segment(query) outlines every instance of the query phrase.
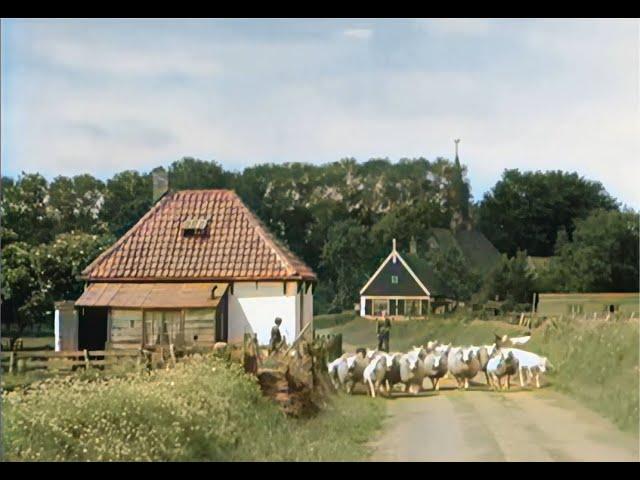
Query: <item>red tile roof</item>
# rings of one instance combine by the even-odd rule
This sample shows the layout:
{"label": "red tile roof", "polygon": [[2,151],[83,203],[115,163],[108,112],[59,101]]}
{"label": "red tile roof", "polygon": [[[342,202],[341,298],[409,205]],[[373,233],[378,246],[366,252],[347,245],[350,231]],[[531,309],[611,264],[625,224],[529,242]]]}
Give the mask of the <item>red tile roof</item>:
{"label": "red tile roof", "polygon": [[[268,280],[294,279],[316,280],[315,273],[272,235],[260,221],[243,203],[233,190],[184,190],[167,194],[161,199],[124,235],[112,246],[98,257],[82,272],[81,277],[89,281],[116,280],[120,281],[195,280]],[[208,219],[205,235],[183,236],[182,223],[191,219]]]}

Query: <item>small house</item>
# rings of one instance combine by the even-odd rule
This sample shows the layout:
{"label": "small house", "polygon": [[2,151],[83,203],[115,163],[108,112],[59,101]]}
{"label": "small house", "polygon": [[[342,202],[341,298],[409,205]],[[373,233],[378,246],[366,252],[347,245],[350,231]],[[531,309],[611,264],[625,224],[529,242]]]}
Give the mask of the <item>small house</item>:
{"label": "small house", "polygon": [[282,318],[281,331],[289,343],[313,320],[313,291],[317,280],[314,272],[272,235],[262,223],[243,203],[236,193],[230,190],[185,190],[165,193],[136,224],[82,272],[81,277],[86,283],[84,292],[75,303],[78,321],[78,348],[96,350],[172,344],[176,346],[207,345],[217,341],[240,342],[246,332],[256,334],[261,345],[268,343],[275,317]]}
{"label": "small house", "polygon": [[424,317],[432,313],[439,313],[449,310],[454,303],[451,299],[449,293],[434,274],[427,262],[413,250],[406,254],[402,255],[396,250],[396,242],[394,238],[391,252],[365,284],[360,291],[360,316],[365,317],[378,317],[384,314],[395,318],[414,317]]}

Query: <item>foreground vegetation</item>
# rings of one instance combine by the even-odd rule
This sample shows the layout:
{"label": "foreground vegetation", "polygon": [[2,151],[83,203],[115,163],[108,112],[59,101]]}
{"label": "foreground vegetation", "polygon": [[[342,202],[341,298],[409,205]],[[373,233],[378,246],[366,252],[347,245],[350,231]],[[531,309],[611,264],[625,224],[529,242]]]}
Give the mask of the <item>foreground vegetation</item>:
{"label": "foreground vegetation", "polygon": [[330,398],[320,414],[312,419],[296,420],[286,418],[273,402],[263,396],[254,377],[244,374],[240,366],[212,357],[196,357],[181,362],[175,369],[109,378],[70,375],[33,383],[25,388],[3,393],[4,447],[6,460],[318,460],[359,460],[369,453],[365,443],[380,426],[384,413],[384,404],[363,396],[351,397],[340,395]]}
{"label": "foreground vegetation", "polygon": [[[532,338],[525,349],[547,356],[556,369],[547,374],[551,387],[568,394],[611,420],[622,429],[637,433],[639,428],[639,366],[640,332],[638,320],[609,322],[568,318],[561,322],[543,322],[539,327],[532,330]],[[501,321],[473,319],[470,315],[458,313],[424,320],[414,320],[393,323],[390,344],[391,350],[405,351],[413,345],[423,344],[427,339],[436,339],[444,343],[463,344],[478,344],[493,343],[494,333],[516,336],[527,334],[527,329]],[[376,345],[375,322],[352,315],[352,321],[319,332],[321,333],[342,333],[345,348]],[[330,323],[330,318],[325,318],[325,323]]]}

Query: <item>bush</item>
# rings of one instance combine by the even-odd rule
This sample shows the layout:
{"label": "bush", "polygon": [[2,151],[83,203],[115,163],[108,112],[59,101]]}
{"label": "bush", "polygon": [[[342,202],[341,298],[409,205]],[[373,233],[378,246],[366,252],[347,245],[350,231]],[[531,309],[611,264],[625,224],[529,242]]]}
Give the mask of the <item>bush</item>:
{"label": "bush", "polygon": [[26,389],[3,394],[4,441],[7,460],[114,460],[118,461],[163,460],[299,460],[357,459],[366,453],[365,447],[353,441],[364,431],[368,434],[379,426],[384,406],[366,399],[340,396],[328,404],[328,410],[308,422],[286,419],[276,405],[262,395],[255,377],[244,374],[241,367],[213,357],[195,357],[180,362],[175,369],[111,378],[69,376],[33,383]]}

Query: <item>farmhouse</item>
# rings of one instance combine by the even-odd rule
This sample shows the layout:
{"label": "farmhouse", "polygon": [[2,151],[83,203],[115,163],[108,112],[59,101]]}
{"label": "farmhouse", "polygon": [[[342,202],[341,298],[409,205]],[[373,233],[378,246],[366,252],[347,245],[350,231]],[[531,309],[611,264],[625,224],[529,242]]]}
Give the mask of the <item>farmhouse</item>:
{"label": "farmhouse", "polygon": [[281,332],[290,343],[312,319],[313,305],[313,290],[317,281],[315,273],[274,237],[232,190],[186,190],[165,193],[143,217],[112,246],[92,262],[80,275],[86,282],[84,293],[74,302],[78,321],[78,345],[79,349],[128,348],[172,343],[176,345],[210,344],[217,341],[237,342],[242,340],[244,333],[256,333],[260,344],[268,343],[275,317],[282,318]]}
{"label": "farmhouse", "polygon": [[391,317],[408,317],[425,316],[435,310],[446,310],[454,303],[449,297],[449,293],[434,274],[424,259],[418,256],[413,244],[408,254],[402,255],[396,250],[396,242],[394,238],[391,252],[363,287],[360,292],[360,315],[364,317],[381,316],[384,312]]}
{"label": "farmhouse", "polygon": [[626,293],[618,292],[616,293],[543,293],[539,294],[539,300],[537,305],[536,312],[542,315],[571,315],[617,313],[626,314],[639,313],[640,295],[638,292],[628,292]]}

